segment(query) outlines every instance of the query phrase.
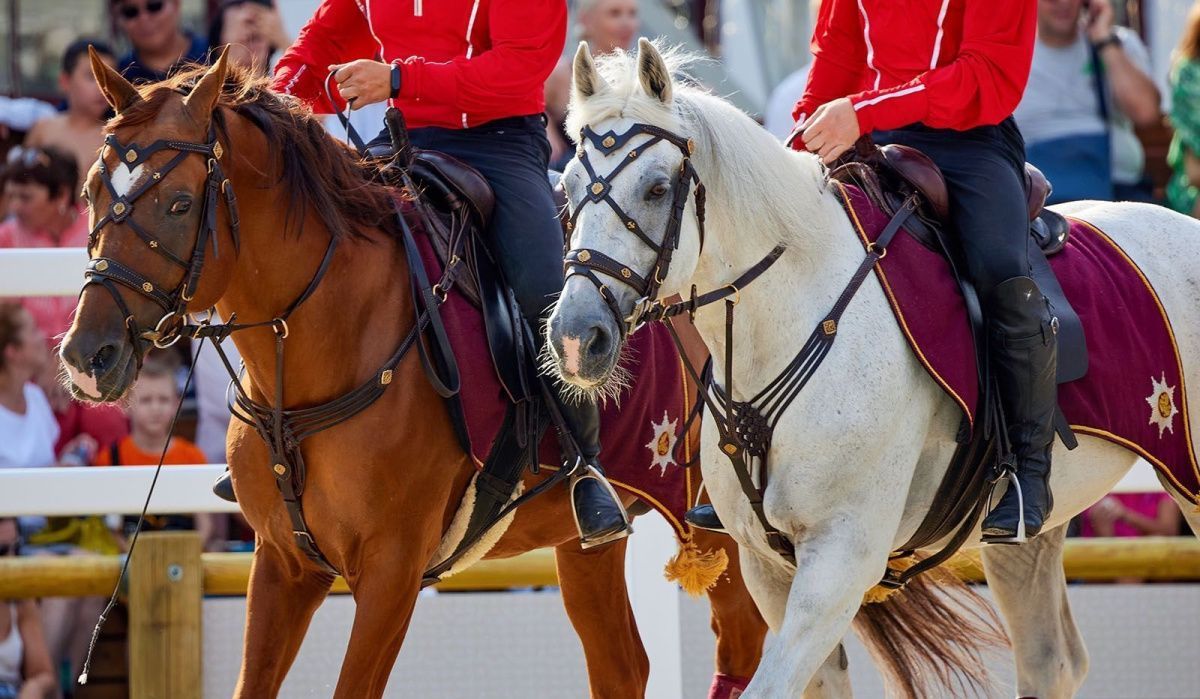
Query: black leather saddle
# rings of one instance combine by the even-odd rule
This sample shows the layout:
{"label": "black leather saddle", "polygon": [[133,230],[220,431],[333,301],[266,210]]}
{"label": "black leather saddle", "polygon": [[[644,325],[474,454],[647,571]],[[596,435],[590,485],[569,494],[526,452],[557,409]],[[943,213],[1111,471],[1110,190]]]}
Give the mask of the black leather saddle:
{"label": "black leather saddle", "polygon": [[[921,198],[917,213],[905,225],[905,230],[924,246],[946,258],[964,297],[975,340],[982,383],[986,365],[984,319],[980,299],[972,283],[962,271],[966,269],[956,235],[950,223],[948,190],[942,172],[931,159],[919,150],[903,145],[876,146],[864,136],[831,170],[830,177],[859,187],[879,207],[893,216],[907,196],[915,193]],[[1086,342],[1082,323],[1066,297],[1046,258],[1064,250],[1071,226],[1064,216],[1043,207],[1052,187],[1041,171],[1027,162],[1025,172],[1027,203],[1031,236],[1035,243],[1030,253],[1031,275],[1047,298],[1059,322],[1058,383],[1074,381],[1086,374],[1088,364]]]}

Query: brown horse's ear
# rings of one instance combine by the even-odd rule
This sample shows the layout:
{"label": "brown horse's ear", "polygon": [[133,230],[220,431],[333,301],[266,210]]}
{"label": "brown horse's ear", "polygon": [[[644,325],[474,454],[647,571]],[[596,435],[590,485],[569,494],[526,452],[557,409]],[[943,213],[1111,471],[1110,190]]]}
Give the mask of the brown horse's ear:
{"label": "brown horse's ear", "polygon": [[140,95],[135,87],[118,72],[102,60],[101,56],[91,44],[88,48],[90,62],[93,74],[102,93],[107,101],[116,112],[120,113],[141,100]]}
{"label": "brown horse's ear", "polygon": [[228,47],[222,47],[218,56],[214,63],[196,84],[192,91],[184,99],[184,104],[193,118],[199,123],[204,124],[208,122],[220,96],[223,88],[228,69],[227,54]]}

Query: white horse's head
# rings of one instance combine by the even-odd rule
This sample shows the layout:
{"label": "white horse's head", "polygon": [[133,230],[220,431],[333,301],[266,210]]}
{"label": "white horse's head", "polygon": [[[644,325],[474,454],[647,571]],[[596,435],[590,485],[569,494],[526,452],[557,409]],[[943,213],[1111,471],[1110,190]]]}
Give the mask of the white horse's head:
{"label": "white horse's head", "polygon": [[578,143],[578,157],[567,166],[563,178],[571,215],[569,275],[547,327],[547,364],[580,393],[593,396],[613,392],[622,347],[630,328],[627,320],[641,301],[674,295],[692,275],[702,246],[695,191],[703,176],[689,158],[696,143],[686,131],[690,122],[675,95],[681,90],[698,91],[674,82],[673,71],[685,60],[668,51],[665,56],[650,42],[642,38],[636,57],[622,52],[594,63],[586,44],[581,44],[574,60],[573,88],[568,128]]}

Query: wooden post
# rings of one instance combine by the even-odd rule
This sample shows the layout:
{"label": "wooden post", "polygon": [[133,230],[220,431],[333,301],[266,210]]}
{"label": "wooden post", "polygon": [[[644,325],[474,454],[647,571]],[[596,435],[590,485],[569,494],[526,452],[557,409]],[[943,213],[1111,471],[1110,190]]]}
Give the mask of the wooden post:
{"label": "wooden post", "polygon": [[129,685],[131,699],[201,699],[201,606],[202,596],[201,539],[195,532],[151,532],[141,536],[130,563],[129,580]]}

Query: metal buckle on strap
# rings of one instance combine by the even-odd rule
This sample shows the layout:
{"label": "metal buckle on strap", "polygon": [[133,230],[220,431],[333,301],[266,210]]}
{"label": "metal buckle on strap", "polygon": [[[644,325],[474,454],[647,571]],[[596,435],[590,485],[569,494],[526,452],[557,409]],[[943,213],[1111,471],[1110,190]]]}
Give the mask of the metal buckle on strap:
{"label": "metal buckle on strap", "polygon": [[646,317],[658,302],[648,296],[644,296],[635,302],[628,316],[624,319],[624,323],[628,330],[628,334],[635,332],[645,321]]}

